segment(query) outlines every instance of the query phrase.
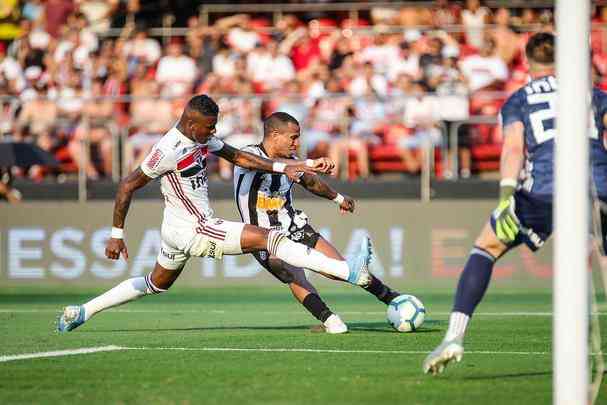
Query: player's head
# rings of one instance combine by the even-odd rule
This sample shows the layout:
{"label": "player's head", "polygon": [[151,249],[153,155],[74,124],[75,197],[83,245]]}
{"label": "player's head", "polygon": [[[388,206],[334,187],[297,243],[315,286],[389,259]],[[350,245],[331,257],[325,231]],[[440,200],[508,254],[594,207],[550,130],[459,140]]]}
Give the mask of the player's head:
{"label": "player's head", "polygon": [[544,32],[537,33],[530,37],[525,49],[526,56],[529,63],[530,73],[552,69],[554,68],[555,58],[555,38],[552,33]]}
{"label": "player's head", "polygon": [[216,129],[215,127],[218,119],[219,107],[211,98],[206,95],[198,95],[191,98],[185,108],[179,123],[179,129],[187,136],[197,142],[202,143],[206,143],[210,137],[214,135]]}
{"label": "player's head", "polygon": [[299,146],[300,130],[299,122],[294,117],[287,113],[283,112],[274,112],[264,120],[264,145],[271,149],[271,153],[276,157],[283,158],[289,158],[296,154]]}

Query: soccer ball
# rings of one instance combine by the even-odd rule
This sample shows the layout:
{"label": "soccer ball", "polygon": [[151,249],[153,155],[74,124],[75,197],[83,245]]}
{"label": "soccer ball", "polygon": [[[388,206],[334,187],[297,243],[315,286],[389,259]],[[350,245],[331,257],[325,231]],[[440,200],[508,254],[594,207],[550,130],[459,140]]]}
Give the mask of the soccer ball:
{"label": "soccer ball", "polygon": [[387,313],[387,319],[389,324],[396,330],[400,332],[411,332],[416,330],[424,323],[426,311],[422,302],[416,297],[412,295],[404,294],[393,299],[388,306]]}

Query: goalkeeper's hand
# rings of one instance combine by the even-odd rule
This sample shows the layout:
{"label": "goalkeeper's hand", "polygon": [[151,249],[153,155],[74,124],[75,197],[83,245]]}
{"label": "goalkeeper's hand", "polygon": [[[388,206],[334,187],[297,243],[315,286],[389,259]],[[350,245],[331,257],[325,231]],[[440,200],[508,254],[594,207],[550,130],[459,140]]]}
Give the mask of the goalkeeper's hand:
{"label": "goalkeeper's hand", "polygon": [[512,243],[516,238],[520,229],[520,224],[515,213],[515,204],[514,195],[516,188],[517,182],[515,179],[505,178],[500,181],[500,194],[499,205],[494,211],[493,215],[496,224],[495,229],[497,237],[502,243],[507,244]]}
{"label": "goalkeeper's hand", "polygon": [[494,216],[496,224],[496,234],[499,240],[505,244],[508,244],[514,241],[520,230],[520,224],[514,212],[514,196],[507,197],[509,198],[501,200],[494,212]]}

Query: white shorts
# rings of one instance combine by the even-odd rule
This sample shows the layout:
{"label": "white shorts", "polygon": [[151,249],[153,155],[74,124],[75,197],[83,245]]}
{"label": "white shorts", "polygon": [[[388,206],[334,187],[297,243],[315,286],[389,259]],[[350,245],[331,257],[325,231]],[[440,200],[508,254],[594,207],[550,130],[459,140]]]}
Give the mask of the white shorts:
{"label": "white shorts", "polygon": [[[190,249],[194,240],[201,235],[207,236],[213,247],[207,255],[207,257],[220,258],[223,254],[234,255],[242,254],[242,250],[240,242],[243,229],[245,225],[244,223],[227,221],[216,218],[206,220],[203,225],[191,225],[187,226],[172,224],[169,222],[163,222],[161,230],[161,235],[162,239],[161,248],[157,258],[158,263],[165,269],[174,270],[181,268],[186,263],[190,256]],[[215,249],[219,252],[219,256],[214,256]]]}

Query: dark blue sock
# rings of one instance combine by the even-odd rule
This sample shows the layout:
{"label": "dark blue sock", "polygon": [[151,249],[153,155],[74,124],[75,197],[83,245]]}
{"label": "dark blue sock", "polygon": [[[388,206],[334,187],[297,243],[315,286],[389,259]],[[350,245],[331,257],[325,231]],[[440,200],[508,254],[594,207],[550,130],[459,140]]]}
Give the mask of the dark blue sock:
{"label": "dark blue sock", "polygon": [[483,297],[489,283],[495,261],[494,257],[486,251],[475,246],[472,250],[461,275],[458,283],[453,310],[453,312],[461,312],[471,317],[476,307]]}

